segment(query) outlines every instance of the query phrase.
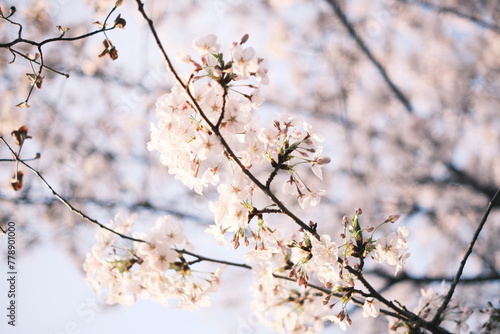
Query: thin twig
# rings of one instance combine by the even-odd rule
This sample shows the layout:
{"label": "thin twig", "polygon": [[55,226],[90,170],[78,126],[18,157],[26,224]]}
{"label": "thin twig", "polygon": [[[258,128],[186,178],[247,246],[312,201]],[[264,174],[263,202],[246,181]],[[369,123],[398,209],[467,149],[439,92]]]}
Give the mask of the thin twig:
{"label": "thin twig", "polygon": [[472,252],[474,246],[488,218],[490,212],[500,192],[500,187],[490,201],[478,227],[477,228],[466,252],[461,262],[454,279],[447,294],[442,303],[431,322],[436,325],[439,324],[441,315],[444,311],[448,305],[454,293],[455,289],[459,282],[468,258]]}
{"label": "thin twig", "polygon": [[17,163],[21,163],[23,165],[36,175],[49,189],[56,198],[64,204],[71,210],[86,220],[114,234],[119,236],[124,239],[143,243],[147,243],[146,241],[128,236],[118,232],[102,224],[96,220],[88,216],[81,211],[77,209],[63,197],[57,193],[49,183],[43,177],[40,172],[35,169],[25,162],[26,161],[21,160],[11,147],[5,140],[1,135],[0,139],[7,147],[12,153],[15,158]]}
{"label": "thin twig", "polygon": [[[37,60],[30,58],[24,54],[14,49],[10,48],[9,50],[14,53],[19,55],[27,60],[36,64],[41,65]],[[69,74],[67,73],[61,72],[54,69],[44,64],[43,67],[48,70],[55,73],[63,76],[67,78],[69,78]]]}
{"label": "thin twig", "polygon": [[35,46],[40,47],[45,44],[53,42],[70,41],[74,41],[82,39],[101,33],[111,30],[115,29],[114,25],[113,27],[105,28],[104,27],[98,30],[93,31],[85,34],[73,37],[59,37],[51,38],[38,42],[22,38],[17,38],[7,43],[0,43],[0,48],[10,48],[15,45],[19,43],[24,43]]}
{"label": "thin twig", "polygon": [[220,260],[215,259],[199,255],[189,251],[182,249],[184,250],[178,250],[176,249],[177,252],[183,254],[189,255],[195,257],[200,260],[203,261],[211,262],[216,263],[227,265],[235,267],[239,267],[252,270],[252,267],[250,265],[237,263],[228,261]]}
{"label": "thin twig", "polygon": [[68,41],[73,41],[83,39],[102,32],[105,36],[107,41],[109,42],[106,31],[116,29],[116,22],[111,28],[106,28],[106,22],[117,7],[115,5],[108,14],[101,29],[81,35],[73,37],[64,37],[64,32],[58,37],[46,39],[40,42],[33,41],[22,37],[22,32],[23,26],[19,23],[10,20],[9,17],[13,15],[14,11],[7,17],[1,16],[1,18],[14,25],[19,26],[18,37],[10,42],[4,43],[0,43],[0,48],[7,48],[14,56],[13,63],[16,59],[16,54],[22,54],[18,51],[13,49],[12,47],[19,43],[23,43],[36,46],[40,57],[40,62],[23,55],[21,55],[31,63],[29,64],[35,63],[39,65],[39,68],[35,76],[26,98],[23,102],[17,105],[19,107],[23,105],[25,107],[29,107],[28,102],[36,85],[39,89],[41,86],[42,74],[44,67],[58,74],[63,75],[67,78],[69,75],[52,69],[44,65],[44,55],[42,50],[42,46],[51,42]]}
{"label": "thin twig", "polygon": [[[13,158],[15,159],[0,159],[0,162],[16,162],[21,159],[17,159]],[[26,159],[22,159],[23,162],[24,161],[32,161],[36,160],[40,158],[40,155],[36,155],[35,157]]]}
{"label": "thin twig", "polygon": [[115,24],[112,27],[106,28],[106,23],[110,16],[116,9],[118,7],[114,6],[108,14],[101,29],[96,30],[82,35],[71,37],[62,37],[62,36],[51,38],[46,39],[40,42],[36,42],[31,40],[29,40],[22,38],[22,25],[18,23],[5,18],[8,21],[12,24],[18,25],[20,28],[18,32],[18,38],[10,42],[6,43],[0,43],[0,48],[9,48],[19,43],[24,43],[39,47],[43,46],[45,44],[58,41],[73,41],[87,38],[96,34],[100,33],[104,33],[107,31],[112,30],[116,28]]}

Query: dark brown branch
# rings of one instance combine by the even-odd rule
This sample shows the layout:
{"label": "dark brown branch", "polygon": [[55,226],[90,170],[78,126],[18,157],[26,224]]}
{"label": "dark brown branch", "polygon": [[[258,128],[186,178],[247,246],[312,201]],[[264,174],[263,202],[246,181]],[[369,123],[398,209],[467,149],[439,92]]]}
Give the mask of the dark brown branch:
{"label": "dark brown branch", "polygon": [[24,54],[18,51],[11,48],[10,47],[10,51],[24,58],[29,61],[34,63],[38,65],[41,65],[46,69],[57,74],[64,76],[67,78],[69,77],[69,74],[58,71],[46,65],[42,65],[41,63],[34,59],[32,59],[28,57]]}
{"label": "dark brown branch", "polygon": [[447,294],[431,322],[436,325],[440,323],[440,319],[441,315],[448,305],[454,293],[455,289],[459,282],[464,268],[467,261],[478,238],[480,233],[486,222],[493,205],[496,201],[500,192],[500,188],[499,188],[489,203],[481,221],[476,230],[469,246],[461,262],[454,279]]}
{"label": "dark brown branch", "polygon": [[221,113],[217,122],[215,126],[216,128],[220,128],[220,126],[224,118],[227,100],[228,92],[228,88],[222,85],[221,85],[223,89],[223,93],[222,100],[223,98],[222,104]]}
{"label": "dark brown branch", "polygon": [[11,48],[17,44],[22,43],[28,44],[34,46],[40,47],[47,43],[65,41],[74,41],[84,39],[94,35],[115,29],[114,25],[113,27],[107,28],[104,27],[98,30],[93,31],[85,34],[73,37],[59,37],[51,38],[38,42],[22,38],[17,38],[14,40],[7,43],[0,43],[0,48]]}
{"label": "dark brown branch", "polygon": [[[38,153],[35,157],[26,159],[22,159],[22,161],[32,161],[36,160],[40,158],[40,156]],[[16,162],[19,160],[15,159],[0,159],[0,162]]]}
{"label": "dark brown branch", "polygon": [[176,248],[177,253],[184,254],[192,256],[200,260],[200,261],[204,261],[222,264],[231,266],[244,268],[247,269],[252,269],[252,267],[246,264],[241,264],[233,262],[220,260],[215,259],[202,256],[186,250],[177,250]]}
{"label": "dark brown branch", "polygon": [[44,55],[42,50],[42,46],[49,43],[63,41],[73,41],[87,38],[98,33],[102,33],[106,36],[106,41],[110,43],[106,33],[106,31],[112,30],[118,27],[116,21],[113,26],[109,28],[106,28],[106,24],[110,16],[117,9],[116,4],[108,14],[101,29],[81,35],[72,37],[64,37],[64,31],[60,36],[53,38],[49,38],[42,41],[38,42],[23,38],[22,33],[23,28],[22,24],[9,20],[15,11],[12,11],[10,15],[6,17],[2,15],[0,18],[10,23],[19,27],[17,38],[7,43],[0,43],[0,48],[4,48],[9,50],[14,55],[13,63],[16,59],[16,54],[22,54],[13,48],[16,45],[22,43],[34,46],[36,46],[40,58],[40,62],[23,55],[23,57],[29,61],[34,73],[35,73],[32,63],[38,64],[39,67],[26,98],[23,102],[17,105],[19,107],[29,107],[28,102],[36,86],[40,89],[43,77],[42,74],[44,67],[58,74],[68,77],[69,75],[52,69],[44,65]]}
{"label": "dark brown branch", "polygon": [[362,273],[349,266],[344,266],[347,270],[357,278],[369,292],[371,296],[378,300],[384,304],[388,307],[395,311],[395,312],[404,316],[408,319],[412,318],[414,315],[402,309],[397,306],[392,302],[388,300],[375,290],[362,274]]}

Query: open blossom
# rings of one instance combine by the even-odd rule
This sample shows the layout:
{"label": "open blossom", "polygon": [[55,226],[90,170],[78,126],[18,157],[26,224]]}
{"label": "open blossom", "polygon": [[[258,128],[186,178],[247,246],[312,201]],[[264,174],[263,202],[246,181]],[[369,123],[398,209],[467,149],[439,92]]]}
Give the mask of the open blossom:
{"label": "open blossom", "polygon": [[232,180],[228,183],[220,184],[217,189],[220,195],[220,200],[226,202],[244,202],[248,200],[252,195],[252,187],[243,175],[239,174],[233,176]]}
{"label": "open blossom", "polygon": [[151,233],[155,235],[155,240],[165,244],[172,245],[176,247],[181,248],[186,241],[186,237],[184,233],[182,225],[176,220],[171,216],[164,216],[159,218],[158,218],[154,227],[151,232]]}
{"label": "open blossom", "polygon": [[265,85],[269,84],[268,70],[265,61],[262,59],[258,59],[257,62],[257,69],[253,71],[255,71],[255,76],[258,82],[259,82]]}
{"label": "open blossom", "polygon": [[234,64],[233,65],[233,72],[241,79],[247,79],[250,74],[250,69],[252,66],[254,61],[255,51],[252,47],[245,48],[240,45],[236,45],[232,50],[232,55]]}
{"label": "open blossom", "polygon": [[327,265],[334,265],[337,261],[337,250],[338,250],[337,246],[331,239],[329,235],[323,234],[319,241],[315,238],[311,239],[312,247],[311,252],[313,256],[313,260],[318,266]]}
{"label": "open blossom", "polygon": [[321,265],[323,266],[319,266],[317,270],[317,274],[318,278],[322,284],[326,286],[329,285],[338,286],[342,286],[346,285],[340,276],[338,269],[333,265]]}
{"label": "open blossom", "polygon": [[299,205],[304,209],[310,206],[318,206],[321,200],[321,196],[323,196],[327,193],[324,189],[320,189],[315,192],[311,191],[308,191],[299,195],[298,200]]}
{"label": "open blossom", "polygon": [[204,160],[208,159],[211,156],[216,155],[220,155],[223,151],[220,141],[217,137],[213,135],[209,135],[206,131],[198,131],[195,136],[195,138],[190,144],[193,150],[197,152],[197,159]]}
{"label": "open blossom", "polygon": [[381,263],[385,262],[391,265],[396,265],[395,274],[404,266],[405,260],[409,257],[410,253],[407,253],[408,247],[405,237],[408,235],[408,230],[404,227],[398,227],[398,231],[390,234],[385,237],[379,238],[376,243],[375,251],[373,257],[375,261]]}
{"label": "open blossom", "polygon": [[209,34],[208,36],[202,37],[197,38],[193,43],[194,47],[202,54],[207,54],[218,53],[220,48],[220,46],[217,42],[217,36],[213,34]]}
{"label": "open blossom", "polygon": [[244,140],[243,149],[238,152],[241,157],[241,161],[244,166],[261,165],[265,160],[265,146],[258,138],[256,133],[252,131],[252,132],[247,133]]}
{"label": "open blossom", "polygon": [[169,269],[170,263],[174,262],[177,258],[177,252],[171,249],[172,245],[164,244],[159,244],[153,249],[145,254],[143,253],[138,253],[143,257],[144,265],[148,267],[152,270],[157,270],[163,272]]}
{"label": "open blossom", "polygon": [[308,135],[308,140],[310,141],[311,145],[318,146],[319,146],[319,143],[324,141],[324,138],[316,132],[312,126],[312,125],[306,122],[303,122],[303,127],[306,132]]}
{"label": "open blossom", "polygon": [[226,104],[223,124],[223,128],[228,130],[230,133],[234,134],[243,133],[246,125],[250,120],[250,116],[248,108],[243,106],[236,100],[230,99]]}
{"label": "open blossom", "polygon": [[322,147],[319,147],[314,155],[312,160],[311,161],[311,168],[313,172],[318,178],[322,180],[323,179],[322,170],[322,166],[327,164],[331,162],[331,160],[329,157],[322,155]]}
{"label": "open blossom", "polygon": [[180,303],[178,308],[190,310],[194,310],[200,307],[207,307],[211,305],[211,303],[208,297],[208,293],[215,291],[220,283],[220,268],[213,273],[206,274],[202,273],[196,273],[192,271],[181,271],[174,274],[174,283],[175,289],[172,294],[179,299]]}
{"label": "open blossom", "polygon": [[272,146],[276,144],[278,141],[278,133],[273,129],[267,129],[265,128],[260,130],[258,137],[261,142],[268,146]]}
{"label": "open blossom", "polygon": [[371,317],[375,318],[379,316],[380,312],[380,308],[379,306],[380,302],[372,297],[367,297],[363,306],[363,317]]}
{"label": "open blossom", "polygon": [[232,232],[238,231],[241,228],[246,228],[248,225],[248,220],[249,210],[239,202],[234,201],[230,201],[226,202],[222,200],[217,201],[219,202],[210,202],[209,205],[210,210],[213,212],[215,224],[225,231]]}

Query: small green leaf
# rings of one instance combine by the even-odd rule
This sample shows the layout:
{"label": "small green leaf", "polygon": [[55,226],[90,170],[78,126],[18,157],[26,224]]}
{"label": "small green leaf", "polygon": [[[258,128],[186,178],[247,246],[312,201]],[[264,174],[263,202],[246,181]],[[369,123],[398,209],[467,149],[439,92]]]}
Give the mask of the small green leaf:
{"label": "small green leaf", "polygon": [[219,63],[223,63],[223,55],[221,54],[212,54],[213,57],[216,58]]}

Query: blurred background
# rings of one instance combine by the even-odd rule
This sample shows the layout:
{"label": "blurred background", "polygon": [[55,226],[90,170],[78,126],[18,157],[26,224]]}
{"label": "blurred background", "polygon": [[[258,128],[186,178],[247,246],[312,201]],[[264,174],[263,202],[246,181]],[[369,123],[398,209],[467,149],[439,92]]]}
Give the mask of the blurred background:
{"label": "blurred background", "polygon": [[[261,0],[167,1],[148,0],[144,4],[171,58],[180,52],[194,55],[192,39],[212,33],[217,35],[222,48],[229,55],[229,45],[249,33],[249,44],[268,63],[270,84],[260,89],[266,100],[257,115],[269,125],[283,113],[303,118],[325,137],[323,152],[333,159],[323,172],[327,193],[320,206],[301,212],[292,197],[286,203],[303,218],[318,223],[319,232],[339,237],[342,217],[363,208],[362,224],[375,226],[392,214],[401,214],[400,224],[408,227],[411,256],[402,272],[395,277],[391,268],[371,268],[369,280],[387,296],[413,308],[418,301],[420,288],[441,286],[441,282],[452,278],[491,197],[500,184],[500,3],[496,1]],[[159,162],[157,153],[146,151],[151,122],[156,122],[154,105],[158,97],[168,92],[174,82],[134,1],[127,0],[110,16],[111,23],[118,13],[127,21],[125,28],[111,31],[108,36],[118,50],[118,60],[98,56],[103,50],[103,34],[72,42],[53,42],[43,46],[44,64],[69,75],[69,79],[47,70],[42,88],[33,90],[27,110],[14,107],[28,97],[30,63],[4,48],[0,49],[0,133],[11,143],[10,133],[25,124],[32,138],[23,147],[22,158],[32,158],[38,151],[42,158],[31,163],[59,194],[92,218],[107,224],[118,212],[139,214],[138,229],[148,230],[160,215],[171,214],[183,220],[187,236],[199,254],[242,262],[242,251],[234,252],[219,246],[203,230],[213,221],[207,203],[216,196],[215,190],[200,197],[175,180]],[[82,219],[58,201],[37,177],[24,168],[24,187],[15,192],[10,184],[15,164],[0,161],[0,222],[14,221],[17,225],[19,311],[17,328],[6,328],[7,333],[125,333],[146,332],[269,333],[253,316],[248,305],[252,300],[250,276],[242,269],[226,268],[211,308],[190,312],[142,301],[128,308],[104,305],[85,282],[82,262],[93,244],[97,227]],[[12,20],[23,25],[23,38],[39,41],[61,35],[56,26],[69,27],[66,37],[77,36],[98,29],[92,22],[104,20],[116,1],[18,0],[0,4],[5,15],[12,4],[18,8]],[[500,294],[500,212],[495,206],[467,265],[459,292],[475,312],[468,324],[477,330],[486,317],[479,312],[490,301],[498,306]],[[351,333],[387,333],[386,319],[366,320],[353,308]],[[0,44],[16,39],[18,27],[3,20],[0,24]],[[25,44],[15,47],[18,52],[35,54],[38,50]],[[2,144],[0,159],[10,159],[10,151]],[[191,67],[178,63],[179,72],[187,74]],[[6,281],[0,280],[1,295],[6,289]],[[0,246],[6,250],[6,237],[1,237]],[[395,230],[396,226],[385,226],[386,233]],[[325,332],[336,333],[338,328],[328,327]]]}

